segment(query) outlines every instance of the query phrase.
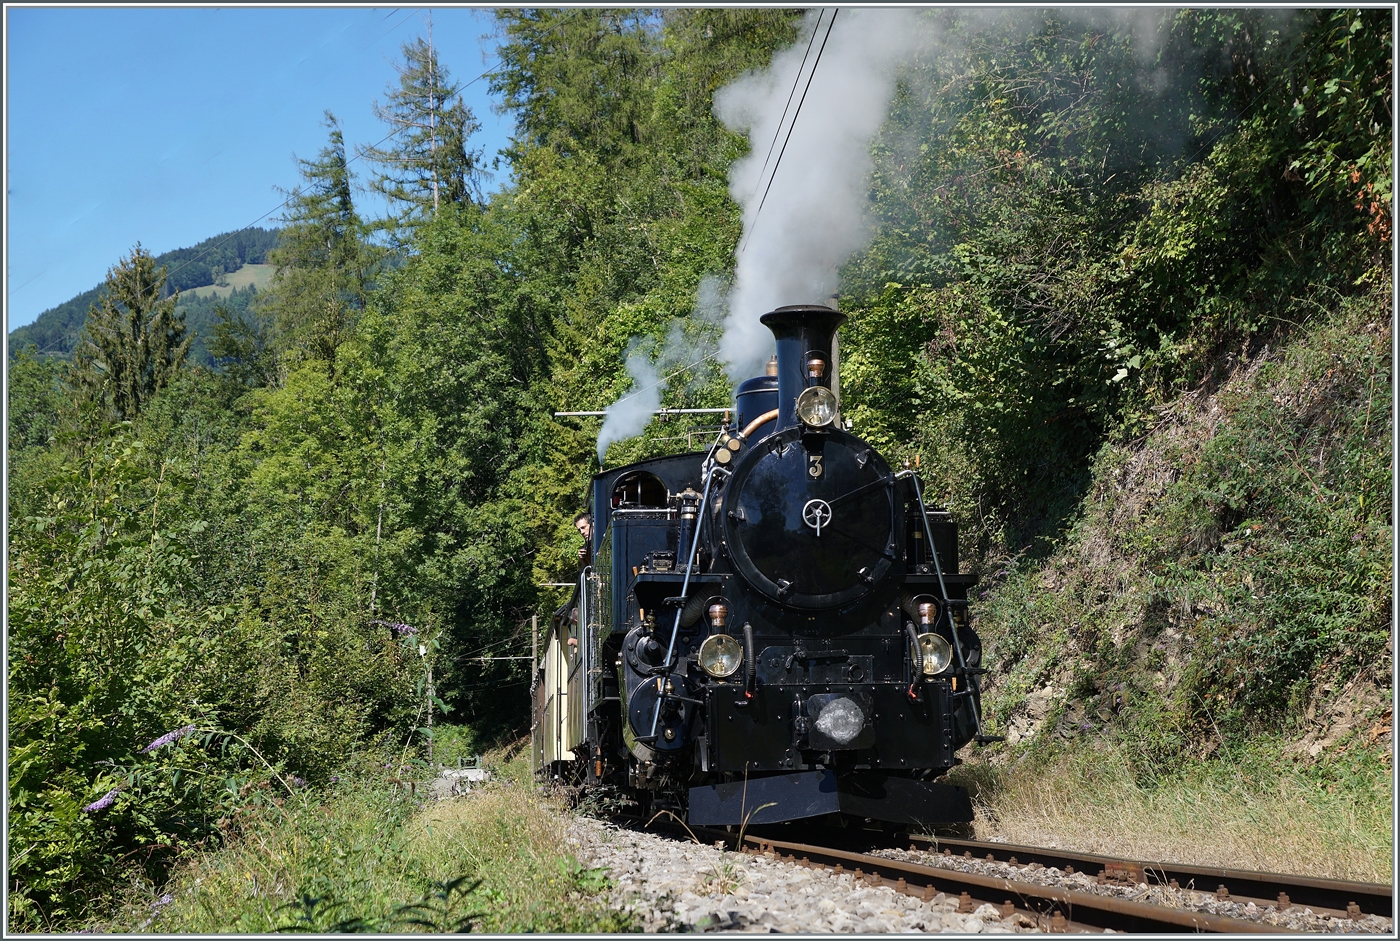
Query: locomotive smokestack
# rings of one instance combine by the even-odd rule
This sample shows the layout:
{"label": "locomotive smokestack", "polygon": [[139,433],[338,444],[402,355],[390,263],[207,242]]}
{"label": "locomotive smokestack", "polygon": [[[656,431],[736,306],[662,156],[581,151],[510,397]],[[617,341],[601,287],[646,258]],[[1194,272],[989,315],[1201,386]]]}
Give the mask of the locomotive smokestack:
{"label": "locomotive smokestack", "polygon": [[835,393],[838,369],[835,354],[835,331],[847,318],[832,308],[819,305],[783,306],[759,318],[774,334],[777,345],[778,408],[777,431],[798,423],[796,404],[798,396],[810,387],[820,386]]}

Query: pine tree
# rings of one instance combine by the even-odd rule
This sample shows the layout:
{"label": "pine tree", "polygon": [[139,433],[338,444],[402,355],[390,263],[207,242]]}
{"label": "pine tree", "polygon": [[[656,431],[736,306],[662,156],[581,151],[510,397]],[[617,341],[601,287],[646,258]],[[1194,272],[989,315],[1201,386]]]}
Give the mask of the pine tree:
{"label": "pine tree", "polygon": [[277,247],[269,253],[269,259],[276,267],[273,284],[262,300],[259,307],[272,315],[278,350],[283,354],[304,355],[330,362],[364,305],[374,258],[363,237],[365,228],[353,205],[351,174],[348,167],[343,136],[336,117],[327,110],[324,123],[329,130],[329,141],[314,160],[298,159],[303,184],[289,193],[282,221],[284,225]]}
{"label": "pine tree", "polygon": [[154,395],[172,379],[186,358],[193,336],[187,334],[183,314],[177,312],[178,291],[162,300],[168,272],[138,243],[130,254],[108,271],[99,304],[91,305],[80,342],[67,376],[67,383],[84,403],[119,421],[133,420]]}
{"label": "pine tree", "polygon": [[517,125],[514,155],[529,147],[548,147],[567,157],[588,153],[607,166],[649,159],[658,143],[647,136],[653,115],[654,96],[663,60],[659,18],[650,10],[503,9],[496,11],[501,63],[492,75],[491,91],[501,96],[504,107],[515,114]]}
{"label": "pine tree", "polygon": [[460,98],[460,85],[451,81],[448,70],[440,64],[432,39],[430,21],[427,41],[420,37],[402,46],[404,65],[396,65],[400,84],[386,88],[387,103],[374,102],[374,115],[391,127],[393,140],[388,147],[369,146],[358,153],[384,168],[369,186],[386,197],[399,213],[389,225],[414,225],[435,214],[442,205],[467,203],[479,196],[480,152],[468,148],[469,138],[481,128],[472,111]]}

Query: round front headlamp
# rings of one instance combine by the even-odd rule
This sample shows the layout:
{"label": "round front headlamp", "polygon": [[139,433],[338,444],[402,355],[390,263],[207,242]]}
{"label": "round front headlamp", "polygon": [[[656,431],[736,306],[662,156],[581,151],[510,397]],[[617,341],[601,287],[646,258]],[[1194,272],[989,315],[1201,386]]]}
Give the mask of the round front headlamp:
{"label": "round front headlamp", "polygon": [[934,676],[946,670],[952,660],[952,650],[949,642],[937,633],[923,633],[918,636],[918,641],[922,672],[927,676]]}
{"label": "round front headlamp", "polygon": [[733,675],[739,668],[743,659],[742,647],[732,636],[721,633],[708,637],[701,645],[698,657],[701,668],[711,677],[723,678]]}
{"label": "round front headlamp", "polygon": [[804,390],[796,399],[796,414],[802,422],[812,427],[823,427],[832,423],[837,418],[837,398],[832,391],[822,386],[813,386]]}

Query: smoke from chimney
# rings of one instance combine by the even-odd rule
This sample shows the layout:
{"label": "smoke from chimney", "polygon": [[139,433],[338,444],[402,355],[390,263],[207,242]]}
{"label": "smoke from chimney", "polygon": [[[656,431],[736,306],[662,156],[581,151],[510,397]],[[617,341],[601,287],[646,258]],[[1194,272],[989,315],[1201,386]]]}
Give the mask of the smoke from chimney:
{"label": "smoke from chimney", "polygon": [[773,348],[771,333],[758,322],[761,314],[780,306],[811,303],[825,304],[838,287],[838,268],[868,243],[872,233],[867,187],[872,164],[870,142],[886,118],[899,66],[932,40],[933,26],[911,10],[842,8],[808,12],[800,41],[775,56],[768,70],[745,75],[715,94],[715,114],[726,127],[749,138],[750,153],[730,168],[730,194],[743,209],[743,233],[719,355],[733,383],[759,373]]}

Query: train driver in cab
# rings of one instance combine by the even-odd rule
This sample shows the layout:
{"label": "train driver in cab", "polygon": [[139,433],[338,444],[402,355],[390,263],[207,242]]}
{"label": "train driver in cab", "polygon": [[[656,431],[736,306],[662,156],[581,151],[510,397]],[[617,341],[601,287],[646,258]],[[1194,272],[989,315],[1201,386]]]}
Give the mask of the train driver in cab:
{"label": "train driver in cab", "polygon": [[592,548],[592,522],[590,513],[586,511],[577,516],[574,521],[575,526],[584,540],[584,544],[578,551],[579,561],[586,565],[591,558]]}

